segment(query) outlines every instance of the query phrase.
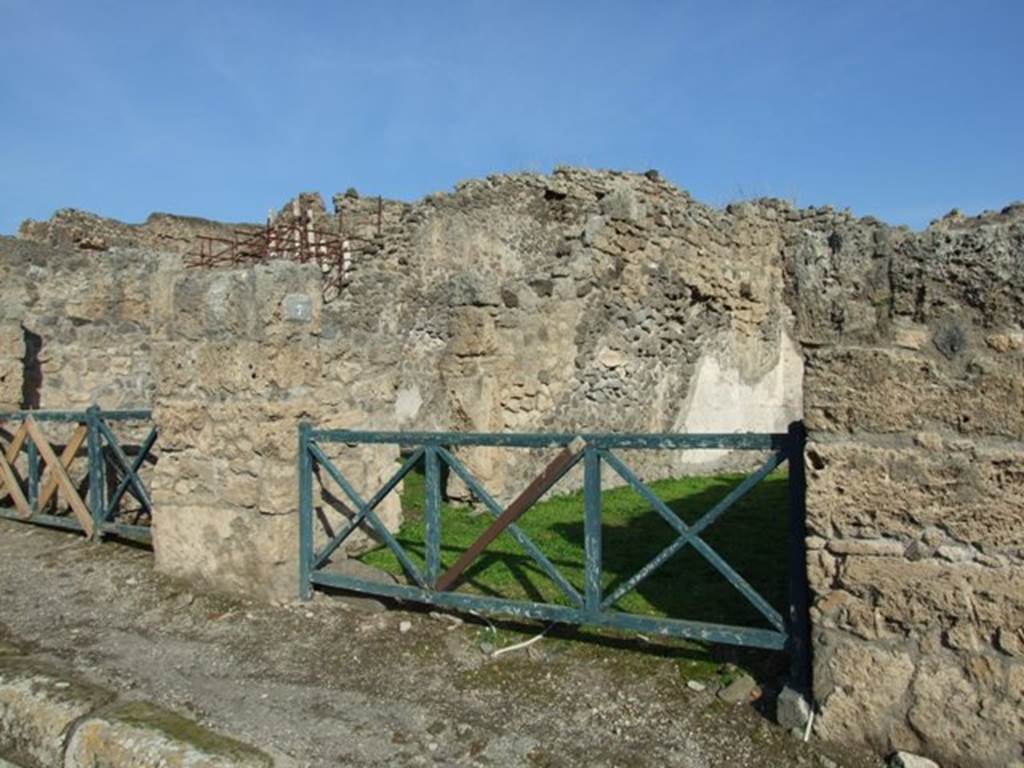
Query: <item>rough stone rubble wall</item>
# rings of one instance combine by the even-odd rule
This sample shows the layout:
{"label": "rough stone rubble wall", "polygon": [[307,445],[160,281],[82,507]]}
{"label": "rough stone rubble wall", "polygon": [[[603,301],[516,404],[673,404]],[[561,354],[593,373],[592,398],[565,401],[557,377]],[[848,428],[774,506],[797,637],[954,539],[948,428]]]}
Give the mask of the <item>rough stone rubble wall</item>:
{"label": "rough stone rubble wall", "polygon": [[[174,257],[159,257],[159,288],[136,286],[152,305],[148,335],[133,336],[164,437],[156,484],[158,560],[162,568],[225,588],[293,595],[295,426],[302,417],[333,426],[374,428],[686,430],[778,429],[799,412],[800,356],[788,335],[794,334],[806,359],[809,556],[819,734],[833,740],[925,751],[952,765],[1005,765],[1020,757],[1024,735],[1021,660],[1024,454],[1022,208],[975,220],[947,219],[919,235],[824,209],[798,210],[772,200],[712,211],[655,177],[564,170],[549,177],[524,175],[475,181],[413,205],[384,203],[378,251],[354,262],[347,292],[321,307],[315,271],[286,265],[213,272],[182,271]],[[73,361],[98,357],[77,334],[70,296],[48,314],[65,318],[60,343],[83,344],[64,356],[78,377],[91,369]],[[376,237],[376,200],[343,196],[336,206],[362,237]],[[496,456],[467,457],[491,488],[514,489],[519,481]],[[17,356],[22,322],[48,313],[7,310],[0,320],[0,344]],[[71,269],[85,288],[121,257],[115,250]],[[393,455],[354,457],[368,486],[392,465]],[[0,391],[20,390],[16,366],[0,361]],[[5,296],[23,268],[5,272]],[[309,301],[306,321],[291,318],[301,302]],[[762,401],[773,407],[740,411],[736,405]],[[44,378],[45,405],[60,403]]]}
{"label": "rough stone rubble wall", "polygon": [[91,213],[74,209],[61,209],[45,222],[27,220],[19,227],[18,236],[22,240],[43,243],[61,249],[75,249],[84,251],[101,252],[114,248],[142,250],[184,254],[194,249],[197,235],[230,239],[235,232],[256,232],[262,228],[258,225],[215,222],[200,218],[158,213],[151,214],[143,224],[128,224]]}
{"label": "rough stone rubble wall", "polygon": [[[22,408],[26,331],[39,339],[38,369],[41,376],[35,408],[78,410],[96,404],[104,408],[152,408],[160,430],[156,466],[143,468],[144,481],[152,484],[157,565],[166,572],[201,581],[215,588],[289,599],[297,593],[296,540],[296,432],[301,417],[333,427],[367,421],[367,414],[390,412],[389,371],[351,365],[344,348],[331,343],[322,348],[319,276],[313,267],[279,263],[258,267],[208,271],[184,268],[180,255],[115,247],[102,252],[0,237],[3,296],[0,315],[0,409]],[[361,488],[379,484],[397,456],[383,449],[348,455],[346,469]],[[397,501],[391,498],[379,511],[389,525],[399,524]],[[67,436],[68,428],[47,424],[46,432],[55,441]],[[115,431],[130,442],[143,436],[123,426]],[[326,515],[335,528],[342,514],[326,504]],[[76,479],[85,471],[81,460],[71,470]]]}
{"label": "rough stone rubble wall", "polygon": [[0,410],[14,410],[21,407],[23,399],[23,362],[25,353],[23,331],[19,322],[12,322],[5,320],[0,323]]}
{"label": "rough stone rubble wall", "polygon": [[[128,251],[101,254],[61,247],[50,247],[27,241],[0,237],[0,285],[4,286],[0,317],[0,405],[19,409],[23,402],[23,385],[26,371],[37,380],[28,387],[30,407],[80,409],[96,403],[106,408],[145,408],[152,403],[153,389],[150,340],[153,330],[149,309],[165,265],[176,263],[177,259],[161,259],[148,252]],[[27,342],[36,344],[33,360],[26,363]]]}
{"label": "rough stone rubble wall", "polygon": [[918,235],[868,222],[838,222],[831,235],[808,233],[792,252],[792,285],[806,355],[805,420],[808,431],[808,571],[813,594],[814,693],[820,710],[816,731],[829,740],[925,753],[947,766],[1016,766],[1024,756],[1024,322],[1024,206],[969,221],[952,216]]}
{"label": "rough stone rubble wall", "polygon": [[[396,372],[393,420],[399,428],[489,431],[687,431],[782,430],[800,415],[801,357],[789,339],[789,311],[784,302],[779,221],[798,212],[768,205],[721,213],[702,205],[656,176],[561,169],[551,176],[525,174],[472,181],[404,208],[385,207],[380,253],[355,264],[347,291],[325,307],[325,328],[353,347],[353,361],[361,355],[389,365]],[[481,449],[462,452],[473,472],[499,497],[509,499],[543,463],[543,455],[514,460],[511,452]],[[647,474],[666,474],[724,459],[704,453],[648,456],[642,468]],[[376,200],[342,198],[342,220],[374,220]]]}
{"label": "rough stone rubble wall", "polygon": [[[355,370],[335,344],[323,342],[320,279],[315,267],[278,262],[244,269],[179,271],[167,281],[156,311],[160,317],[154,347],[155,419],[161,428],[161,457],[154,482],[155,546],[158,566],[166,572],[202,581],[221,589],[291,600],[297,592],[297,428],[302,419],[333,428],[388,407],[390,390],[373,369]],[[397,447],[348,452],[345,470],[358,488],[378,487],[395,466]],[[345,511],[318,498],[326,522],[337,531]],[[399,523],[397,499],[391,498],[377,510],[391,528]]]}
{"label": "rough stone rubble wall", "polygon": [[[324,346],[333,346],[348,376],[372,371],[393,386],[388,406],[375,412],[349,397],[344,398],[352,429],[376,424],[409,429],[675,431],[782,430],[800,415],[801,360],[789,337],[789,314],[783,295],[780,220],[802,216],[789,208],[767,205],[720,212],[702,205],[656,176],[562,169],[550,177],[526,174],[466,182],[452,194],[438,194],[412,205],[346,194],[334,197],[335,214],[329,216],[316,196],[300,195],[296,203],[312,212],[318,227],[340,229],[373,245],[353,253],[349,285],[340,297],[328,297],[322,322]],[[194,235],[217,233],[219,224],[156,214],[142,225],[127,225],[75,211],[60,211],[49,223],[26,222],[21,237],[91,251],[142,245],[185,253]],[[518,458],[491,450],[471,450],[463,458],[497,498],[510,499],[546,459],[541,455]],[[718,463],[726,456],[696,453],[636,456],[646,474],[669,474]],[[292,215],[288,204],[279,215]]]}

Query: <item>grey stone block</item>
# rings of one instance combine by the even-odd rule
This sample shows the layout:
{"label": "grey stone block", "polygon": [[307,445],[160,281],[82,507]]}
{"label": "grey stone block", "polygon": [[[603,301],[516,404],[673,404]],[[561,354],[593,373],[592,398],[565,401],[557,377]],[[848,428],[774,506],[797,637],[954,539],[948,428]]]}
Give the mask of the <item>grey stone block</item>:
{"label": "grey stone block", "polygon": [[17,657],[0,657],[0,752],[15,760],[24,768],[51,768],[62,765],[64,742],[73,723],[113,700],[113,693],[87,683],[73,680],[46,664]]}
{"label": "grey stone block", "polygon": [[178,765],[199,768],[273,768],[273,759],[250,746],[208,730],[189,720],[149,703],[138,702],[124,704],[106,711],[100,716],[87,719],[77,727],[68,745],[64,768],[90,768],[107,765],[123,768],[149,768],[160,765]]}
{"label": "grey stone block", "polygon": [[787,686],[780,693],[776,702],[776,719],[779,725],[786,729],[803,728],[810,717],[811,707],[806,697],[794,689]]}

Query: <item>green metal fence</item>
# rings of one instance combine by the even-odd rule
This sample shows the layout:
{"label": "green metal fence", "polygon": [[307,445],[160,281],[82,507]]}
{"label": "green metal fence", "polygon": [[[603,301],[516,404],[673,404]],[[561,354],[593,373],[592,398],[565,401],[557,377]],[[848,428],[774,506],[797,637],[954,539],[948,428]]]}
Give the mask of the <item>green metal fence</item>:
{"label": "green metal fence", "polygon": [[[804,513],[803,430],[796,424],[786,434],[496,434],[377,432],[317,429],[306,423],[299,428],[300,595],[307,600],[316,586],[331,587],[457,609],[698,639],[706,641],[790,651],[796,685],[806,680],[806,577],[804,559]],[[780,610],[773,606],[702,538],[702,534],[771,472],[788,461],[789,510],[789,548],[778,555],[789,565],[789,603]],[[616,603],[684,547],[692,547],[720,573],[765,619],[769,629],[634,614],[615,609]],[[624,450],[741,450],[767,452],[770,457],[694,523],[688,525],[643,482],[618,454]],[[675,541],[607,595],[602,592],[602,514],[601,473],[610,470],[641,495],[675,532]],[[567,472],[581,462],[583,466],[584,573],[582,591],[572,584],[514,522]],[[534,602],[459,592],[452,589],[470,562],[502,531],[507,531],[560,589],[569,605]],[[451,450],[463,446],[559,449],[553,460],[519,497],[503,510]],[[495,520],[493,524],[446,572],[441,572],[441,530],[442,468],[460,477]],[[426,486],[425,521],[425,567],[419,568],[374,510],[416,466],[423,466]],[[367,526],[395,554],[411,584],[377,583],[324,570],[332,556],[359,526]],[[405,463],[366,500],[324,451],[331,442],[349,445],[395,444],[412,450]],[[319,549],[315,546],[314,479],[326,474],[354,504],[353,517]]]}
{"label": "green metal fence", "polygon": [[[150,542],[151,498],[139,472],[150,458],[158,436],[149,410],[128,410],[106,411],[93,407],[83,411],[46,411],[40,410],[0,412],[0,517],[53,527],[81,531],[91,538],[113,535],[146,543]],[[117,435],[118,428],[130,428],[146,435],[137,445],[127,446]],[[62,425],[69,434],[61,443],[54,442],[45,432],[44,426]],[[71,476],[72,465],[81,455],[88,461],[86,471],[77,483]],[[133,509],[126,510],[128,496],[136,501]]]}

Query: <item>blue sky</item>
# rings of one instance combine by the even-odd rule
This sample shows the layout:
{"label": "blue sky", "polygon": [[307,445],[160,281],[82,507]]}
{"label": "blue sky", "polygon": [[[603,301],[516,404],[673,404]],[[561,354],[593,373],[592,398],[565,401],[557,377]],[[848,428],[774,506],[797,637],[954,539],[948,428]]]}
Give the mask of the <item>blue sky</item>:
{"label": "blue sky", "polygon": [[1024,2],[853,1],[849,2],[591,2],[448,0],[394,2],[63,2],[0,0],[0,233],[11,233],[25,217],[46,218],[58,207],[77,207],[134,222],[157,210],[228,220],[259,220],[299,191],[319,190],[327,197],[352,185],[365,194],[414,199],[469,177],[516,170],[547,171],[559,163],[644,171],[651,167],[711,205],[762,195],[790,198],[800,205],[831,204],[917,228],[954,207],[973,213],[1024,197]]}

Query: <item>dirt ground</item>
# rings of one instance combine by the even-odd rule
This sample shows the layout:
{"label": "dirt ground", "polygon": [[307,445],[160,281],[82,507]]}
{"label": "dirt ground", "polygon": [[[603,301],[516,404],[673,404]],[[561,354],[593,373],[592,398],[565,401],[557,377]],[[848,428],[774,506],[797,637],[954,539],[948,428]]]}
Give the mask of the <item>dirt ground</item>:
{"label": "dirt ground", "polygon": [[[492,650],[534,635],[540,627],[498,628],[412,609],[388,608],[318,593],[313,602],[274,606],[201,593],[154,572],[150,552],[118,543],[91,544],[76,535],[0,520],[0,636],[21,643],[88,679],[171,708],[264,749],[291,756],[302,766],[464,765],[469,766],[682,766],[686,768],[791,766],[865,768],[882,765],[877,758],[802,742],[773,724],[768,716],[773,672],[763,672],[760,681],[767,694],[758,705],[724,703],[715,695],[723,680],[707,676],[707,656],[678,646],[650,645],[641,638],[613,639],[565,631],[553,632],[529,648],[491,658]],[[760,671],[778,668],[772,659],[735,656],[720,648],[715,657],[749,664]],[[699,680],[689,684],[688,668],[705,670]]]}

